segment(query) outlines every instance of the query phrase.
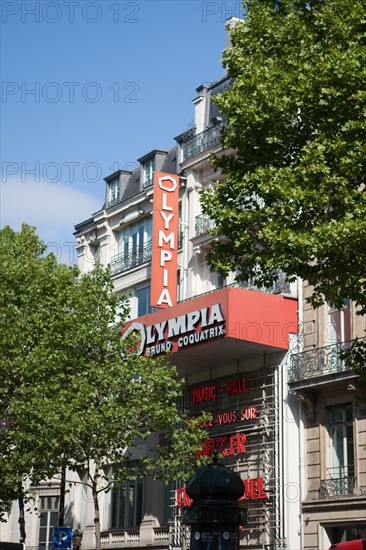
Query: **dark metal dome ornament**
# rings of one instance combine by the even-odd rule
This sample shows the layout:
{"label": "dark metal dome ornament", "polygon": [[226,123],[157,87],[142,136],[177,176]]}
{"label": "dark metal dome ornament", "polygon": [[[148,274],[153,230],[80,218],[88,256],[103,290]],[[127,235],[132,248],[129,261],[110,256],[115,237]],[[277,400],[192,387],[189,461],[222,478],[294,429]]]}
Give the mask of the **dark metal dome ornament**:
{"label": "dark metal dome ornament", "polygon": [[186,486],[186,491],[188,495],[193,501],[205,499],[224,499],[236,501],[242,497],[244,492],[244,484],[239,475],[219,462],[218,450],[215,448],[212,458],[212,463],[198,469],[196,473],[191,477]]}
{"label": "dark metal dome ornament", "polygon": [[238,500],[244,495],[244,484],[240,476],[219,462],[218,451],[215,449],[212,459],[212,464],[199,468],[193,476],[188,481],[186,485],[186,491],[188,495],[192,500],[191,505],[184,508],[183,513],[183,523],[188,525],[201,524],[229,524],[235,526],[243,525],[244,522]]}

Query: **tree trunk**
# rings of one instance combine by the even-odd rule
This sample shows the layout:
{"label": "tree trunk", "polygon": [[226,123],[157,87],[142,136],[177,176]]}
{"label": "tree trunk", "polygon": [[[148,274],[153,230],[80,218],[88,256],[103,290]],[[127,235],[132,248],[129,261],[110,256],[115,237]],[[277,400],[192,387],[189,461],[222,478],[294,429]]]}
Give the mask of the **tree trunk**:
{"label": "tree trunk", "polygon": [[21,482],[18,487],[18,496],[19,516],[18,521],[19,525],[20,537],[20,543],[25,543],[26,538],[25,523],[25,512],[24,507],[23,488]]}
{"label": "tree trunk", "polygon": [[96,550],[101,550],[101,532],[100,521],[99,502],[98,498],[99,496],[97,488],[98,486],[99,470],[97,465],[94,473],[92,490],[94,506],[94,520],[95,530],[96,546]]}
{"label": "tree trunk", "polygon": [[65,498],[66,476],[66,467],[63,465],[61,469],[60,491],[59,515],[58,522],[59,527],[63,527],[65,524]]}

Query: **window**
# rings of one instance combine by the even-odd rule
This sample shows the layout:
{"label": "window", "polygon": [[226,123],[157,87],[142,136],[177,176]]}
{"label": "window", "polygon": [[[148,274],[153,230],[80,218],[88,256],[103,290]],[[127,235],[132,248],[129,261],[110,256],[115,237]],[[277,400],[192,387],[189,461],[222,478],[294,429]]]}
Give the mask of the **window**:
{"label": "window", "polygon": [[145,315],[151,312],[153,310],[152,309],[150,305],[150,286],[146,286],[137,290],[138,308],[138,317]]}
{"label": "window", "polygon": [[112,523],[110,527],[124,529],[138,527],[141,522],[142,516],[142,498],[143,486],[141,478],[123,483],[116,483],[112,490]]}
{"label": "window", "polygon": [[152,217],[150,216],[139,222],[132,224],[116,234],[116,239],[118,248],[118,252],[112,259],[110,266],[112,275],[137,267],[151,259],[152,249]]}
{"label": "window", "polygon": [[122,231],[118,233],[118,254],[121,255],[126,263],[125,270],[134,267],[143,263],[151,258],[152,234],[152,218],[150,217],[142,221],[131,225],[127,227]]}
{"label": "window", "polygon": [[90,245],[90,251],[93,265],[100,263],[100,248],[99,244],[95,245]]}
{"label": "window", "polygon": [[320,480],[320,488],[319,495],[321,499],[333,498],[343,495],[352,495],[355,487],[354,450],[353,419],[353,405],[349,404],[338,405],[327,408],[327,423],[329,439],[327,463],[329,466],[327,469],[327,478]]}
{"label": "window", "polygon": [[119,197],[119,181],[118,179],[113,181],[109,184],[109,194],[108,205],[109,207],[114,205],[117,204]]}
{"label": "window", "polygon": [[328,304],[329,334],[329,344],[332,345],[344,342],[351,340],[351,327],[350,304],[350,299],[344,299],[344,304],[342,309],[336,309],[333,304]]}
{"label": "window", "polygon": [[53,548],[53,529],[58,526],[59,500],[59,496],[41,496],[39,502],[39,533],[38,544],[39,548]]}
{"label": "window", "polygon": [[154,172],[155,168],[154,164],[154,160],[152,159],[144,164],[143,167],[143,186],[144,188],[149,186],[153,184]]}
{"label": "window", "polygon": [[366,537],[366,526],[359,526],[350,524],[346,524],[342,525],[331,527],[326,528],[327,533],[331,544],[343,542],[350,541]]}
{"label": "window", "polygon": [[209,276],[209,280],[211,284],[215,289],[219,289],[225,286],[226,284],[226,278],[225,278],[220,274],[216,272],[210,272]]}
{"label": "window", "polygon": [[352,404],[346,404],[328,408],[328,427],[330,439],[330,462],[331,466],[328,471],[331,479],[349,478],[354,476],[354,449],[353,426],[353,408]]}

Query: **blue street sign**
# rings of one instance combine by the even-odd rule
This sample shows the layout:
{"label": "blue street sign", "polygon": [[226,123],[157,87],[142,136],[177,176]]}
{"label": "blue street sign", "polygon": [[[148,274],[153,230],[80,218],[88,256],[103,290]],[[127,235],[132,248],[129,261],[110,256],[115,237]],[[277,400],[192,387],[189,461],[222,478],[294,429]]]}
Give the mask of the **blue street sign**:
{"label": "blue street sign", "polygon": [[54,527],[53,547],[60,549],[70,549],[72,546],[72,528],[66,527],[59,527],[55,528]]}

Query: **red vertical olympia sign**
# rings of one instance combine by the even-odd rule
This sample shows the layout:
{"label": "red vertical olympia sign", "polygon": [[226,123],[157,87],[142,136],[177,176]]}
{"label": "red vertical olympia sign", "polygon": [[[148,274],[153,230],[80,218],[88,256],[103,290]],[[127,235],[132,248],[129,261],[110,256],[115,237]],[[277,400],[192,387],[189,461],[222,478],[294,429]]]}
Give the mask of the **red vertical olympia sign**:
{"label": "red vertical olympia sign", "polygon": [[151,283],[151,306],[161,308],[171,307],[176,304],[177,284],[178,236],[179,180],[178,176],[160,172],[155,172],[154,179],[153,219],[152,240],[152,260]]}

